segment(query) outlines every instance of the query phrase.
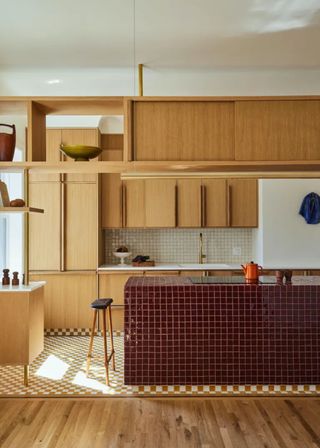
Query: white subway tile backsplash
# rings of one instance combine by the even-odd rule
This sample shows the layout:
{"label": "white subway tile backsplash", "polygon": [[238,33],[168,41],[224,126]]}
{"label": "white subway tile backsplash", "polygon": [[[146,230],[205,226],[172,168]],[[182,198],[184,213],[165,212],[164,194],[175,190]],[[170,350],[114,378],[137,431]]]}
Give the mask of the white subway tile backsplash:
{"label": "white subway tile backsplash", "polygon": [[206,255],[206,262],[213,263],[237,263],[250,261],[252,257],[252,229],[219,229],[111,229],[105,230],[105,264],[111,264],[120,262],[112,254],[120,245],[126,245],[134,258],[137,254],[148,255],[157,262],[180,263],[197,263],[199,251],[199,235],[201,231],[203,235],[203,251]]}

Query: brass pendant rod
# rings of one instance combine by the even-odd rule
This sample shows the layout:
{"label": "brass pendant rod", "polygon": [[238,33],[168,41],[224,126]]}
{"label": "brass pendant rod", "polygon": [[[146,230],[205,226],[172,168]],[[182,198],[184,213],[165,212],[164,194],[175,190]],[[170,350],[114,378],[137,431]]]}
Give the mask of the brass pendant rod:
{"label": "brass pendant rod", "polygon": [[143,96],[143,64],[139,64],[138,67],[139,84],[139,96]]}

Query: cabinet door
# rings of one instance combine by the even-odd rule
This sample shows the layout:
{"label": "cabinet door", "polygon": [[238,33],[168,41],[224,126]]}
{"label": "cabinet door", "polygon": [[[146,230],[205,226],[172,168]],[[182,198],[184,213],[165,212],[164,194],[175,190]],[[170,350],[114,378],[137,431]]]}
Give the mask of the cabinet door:
{"label": "cabinet door", "polygon": [[97,268],[98,222],[98,193],[96,184],[88,183],[65,183],[65,202],[64,206],[65,222],[65,233],[64,237],[65,245],[65,253],[64,258],[66,270],[88,270]]}
{"label": "cabinet door", "polygon": [[173,179],[145,179],[145,222],[146,227],[158,228],[169,227],[176,227],[176,181]]}
{"label": "cabinet door", "polygon": [[201,214],[201,181],[198,179],[177,179],[177,227],[201,227],[202,223]]}
{"label": "cabinet door", "polygon": [[127,180],[123,182],[123,226],[129,228],[141,228],[145,227],[145,187],[144,180]]}
{"label": "cabinet door", "polygon": [[101,224],[102,228],[122,228],[123,194],[123,190],[122,185],[121,178],[120,174],[102,174],[101,195]]}
{"label": "cabinet door", "polygon": [[229,222],[231,227],[258,227],[258,195],[257,180],[253,179],[228,179],[228,186],[229,210]]}
{"label": "cabinet door", "polygon": [[92,311],[90,307],[91,302],[97,297],[97,283],[96,274],[79,273],[75,274],[51,274],[31,275],[31,281],[47,281],[44,290],[44,311],[45,329],[90,328],[92,321]]}
{"label": "cabinet door", "polygon": [[[121,228],[123,218],[122,214],[123,208],[123,202],[122,204],[123,197],[121,177],[120,174],[101,174],[101,224],[102,228]],[[101,145],[103,149],[102,158],[103,161],[121,161],[123,157],[123,135],[111,135],[103,134],[101,137]]]}
{"label": "cabinet door", "polygon": [[202,179],[202,203],[203,227],[224,227],[228,226],[227,201],[227,184],[226,179]]}
{"label": "cabinet door", "polygon": [[133,109],[133,154],[134,160],[143,161],[198,161],[221,160],[234,160],[234,103],[230,101],[135,101]]}
{"label": "cabinet door", "polygon": [[130,277],[135,276],[139,276],[143,275],[143,272],[138,273],[136,272],[117,273],[99,274],[99,298],[113,298],[112,313],[113,329],[119,331],[124,331],[124,288],[127,281]]}
{"label": "cabinet door", "polygon": [[235,121],[236,125],[235,136],[236,160],[282,160],[286,161],[293,160],[319,160],[320,132],[320,100],[277,100],[275,101],[240,101],[235,103]]}
{"label": "cabinet door", "polygon": [[30,226],[29,230],[30,240],[30,256],[29,260],[30,266],[30,270],[60,270],[61,262],[61,188],[60,182],[40,182],[38,183],[30,183],[29,190],[31,206],[42,208],[45,210],[44,214],[30,214]]}
{"label": "cabinet door", "polygon": [[[100,134],[98,129],[62,129],[62,133],[61,136],[63,144],[75,145],[79,144],[81,145],[96,146],[100,147]],[[73,181],[94,182],[98,179],[96,174],[65,174],[65,181]],[[65,157],[68,160],[73,160],[73,159]]]}

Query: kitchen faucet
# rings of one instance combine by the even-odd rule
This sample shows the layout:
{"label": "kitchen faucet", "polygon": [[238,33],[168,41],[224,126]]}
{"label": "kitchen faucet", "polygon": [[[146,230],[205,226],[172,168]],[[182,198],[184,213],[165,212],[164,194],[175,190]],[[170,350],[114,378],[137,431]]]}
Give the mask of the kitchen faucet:
{"label": "kitchen faucet", "polygon": [[202,264],[203,264],[203,261],[206,257],[205,253],[204,255],[203,252],[203,236],[201,232],[199,235],[199,263]]}

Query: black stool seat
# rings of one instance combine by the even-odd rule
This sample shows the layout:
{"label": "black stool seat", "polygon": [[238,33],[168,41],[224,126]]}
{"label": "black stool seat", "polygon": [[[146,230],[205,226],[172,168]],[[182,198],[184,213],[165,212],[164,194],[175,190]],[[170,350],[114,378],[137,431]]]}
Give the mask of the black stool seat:
{"label": "black stool seat", "polygon": [[91,303],[91,308],[96,309],[106,309],[112,304],[113,300],[114,299],[108,298],[104,298],[106,299],[97,299]]}

